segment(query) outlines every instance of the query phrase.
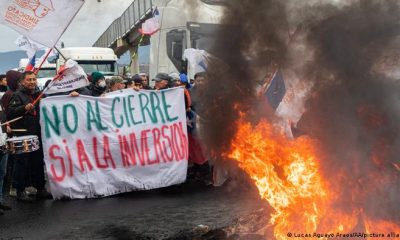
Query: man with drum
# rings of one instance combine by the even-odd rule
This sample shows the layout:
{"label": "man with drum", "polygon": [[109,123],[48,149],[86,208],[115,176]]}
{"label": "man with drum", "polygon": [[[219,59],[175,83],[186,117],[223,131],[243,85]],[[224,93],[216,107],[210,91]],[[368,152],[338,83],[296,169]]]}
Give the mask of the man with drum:
{"label": "man with drum", "polygon": [[[39,104],[33,105],[32,103],[40,94],[37,90],[37,82],[36,75],[32,72],[28,71],[23,73],[20,79],[18,90],[14,92],[11,98],[7,114],[8,119],[12,119],[23,116],[23,118],[11,124],[13,129],[18,129],[22,132],[16,132],[15,136],[22,138],[36,137],[40,140],[39,109]],[[45,189],[43,152],[41,146],[39,150],[33,151],[35,149],[23,149],[22,153],[18,152],[14,155],[15,159],[15,166],[13,180],[13,184],[17,191],[17,200],[24,201],[32,201],[33,199],[25,193],[25,187],[27,187],[29,183],[29,177],[30,175],[33,186],[38,190],[36,197],[39,198],[49,198],[50,194]]]}

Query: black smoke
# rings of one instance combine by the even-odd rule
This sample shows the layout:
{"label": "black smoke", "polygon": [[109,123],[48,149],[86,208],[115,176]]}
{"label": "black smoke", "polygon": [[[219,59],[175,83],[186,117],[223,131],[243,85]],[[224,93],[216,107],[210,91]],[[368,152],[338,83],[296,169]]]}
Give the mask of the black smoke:
{"label": "black smoke", "polygon": [[[227,150],[236,131],[235,122],[239,117],[238,109],[250,116],[252,121],[261,117],[273,118],[273,112],[256,97],[256,90],[261,80],[273,72],[277,66],[283,70],[290,70],[313,86],[309,94],[305,112],[294,130],[319,141],[322,154],[321,165],[325,178],[332,180],[332,185],[340,185],[338,192],[341,206],[363,209],[367,215],[379,219],[387,219],[400,224],[400,192],[399,169],[395,168],[400,165],[400,76],[393,71],[399,63],[400,31],[400,11],[399,2],[395,0],[319,1],[308,1],[307,5],[299,1],[262,0],[229,0],[225,13],[212,53],[218,60],[212,60],[208,70],[207,84],[202,93],[202,105],[199,112],[203,120],[203,138],[209,149],[221,159]],[[305,45],[307,57],[291,49]],[[286,83],[292,79],[285,78]]]}

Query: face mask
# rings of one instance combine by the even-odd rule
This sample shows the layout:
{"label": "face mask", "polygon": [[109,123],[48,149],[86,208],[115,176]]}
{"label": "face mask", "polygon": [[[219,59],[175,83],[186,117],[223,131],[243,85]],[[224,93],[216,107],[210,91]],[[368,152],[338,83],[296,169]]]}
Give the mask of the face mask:
{"label": "face mask", "polygon": [[104,81],[100,81],[98,84],[99,87],[101,88],[105,88],[106,86],[106,82]]}

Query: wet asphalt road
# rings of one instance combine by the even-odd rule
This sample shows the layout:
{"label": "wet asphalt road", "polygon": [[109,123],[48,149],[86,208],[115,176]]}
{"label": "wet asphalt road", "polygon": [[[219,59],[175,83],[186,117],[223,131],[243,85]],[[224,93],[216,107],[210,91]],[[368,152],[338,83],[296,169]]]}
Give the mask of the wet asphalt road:
{"label": "wet asphalt road", "polygon": [[218,188],[201,186],[196,183],[191,183],[178,186],[150,191],[136,192],[100,199],[55,201],[51,200],[39,201],[32,203],[21,203],[10,199],[13,210],[0,217],[0,240],[7,239],[30,239],[34,240],[57,239],[179,239],[183,232],[189,232],[200,224],[206,225],[213,229],[223,227],[230,224],[235,218],[244,215],[262,207],[264,203],[259,200],[257,193],[254,189],[241,189],[226,187]]}

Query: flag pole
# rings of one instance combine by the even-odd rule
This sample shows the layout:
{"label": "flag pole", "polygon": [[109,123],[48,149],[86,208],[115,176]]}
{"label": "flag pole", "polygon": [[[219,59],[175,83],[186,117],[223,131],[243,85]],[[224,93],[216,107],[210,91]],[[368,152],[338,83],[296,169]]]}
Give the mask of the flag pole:
{"label": "flag pole", "polygon": [[[265,93],[269,85],[274,77],[278,72],[280,69],[279,63],[275,66],[276,68],[272,75],[268,77],[268,73],[266,76],[263,84],[262,87],[258,93],[260,96]],[[297,35],[302,29],[303,26],[300,23],[296,28],[294,32],[291,34],[288,28],[287,30],[288,38],[287,47],[289,47],[292,43],[294,39]]]}
{"label": "flag pole", "polygon": [[145,34],[142,34],[137,46],[137,48],[133,55],[132,54],[131,60],[129,66],[129,71],[131,71],[131,66],[133,62],[134,57],[135,58],[140,46],[143,41]]}
{"label": "flag pole", "polygon": [[57,74],[50,82],[41,92],[40,95],[31,103],[34,105],[42,98],[46,90],[51,87],[54,83],[55,81],[59,79],[61,75],[59,74]]}
{"label": "flag pole", "polygon": [[42,98],[46,90],[51,87],[54,83],[54,82],[56,79],[56,77],[52,79],[50,83],[46,86],[47,87],[43,89],[40,94],[32,103],[34,105]]}
{"label": "flag pole", "polygon": [[278,72],[279,70],[279,66],[276,66],[276,68],[272,75],[271,75],[267,78],[266,76],[265,80],[264,85],[263,83],[260,93],[259,91],[260,96],[265,93],[269,85],[274,77]]}
{"label": "flag pole", "polygon": [[[58,79],[59,77],[57,74],[46,87],[42,90],[40,94],[32,103],[34,105],[42,98],[46,90],[51,87],[54,83],[54,81]],[[64,60],[68,60],[66,58],[56,46],[52,47],[60,54],[60,56],[64,58]],[[48,52],[48,53],[49,54],[51,51]],[[46,57],[47,59],[47,56]]]}
{"label": "flag pole", "polygon": [[37,69],[34,71],[35,75],[37,75],[37,74],[41,68],[44,63],[47,59],[52,50],[53,49],[49,49],[44,58]]}
{"label": "flag pole", "polygon": [[54,48],[54,49],[58,52],[60,56],[64,58],[64,60],[68,60],[67,59],[55,45]]}

